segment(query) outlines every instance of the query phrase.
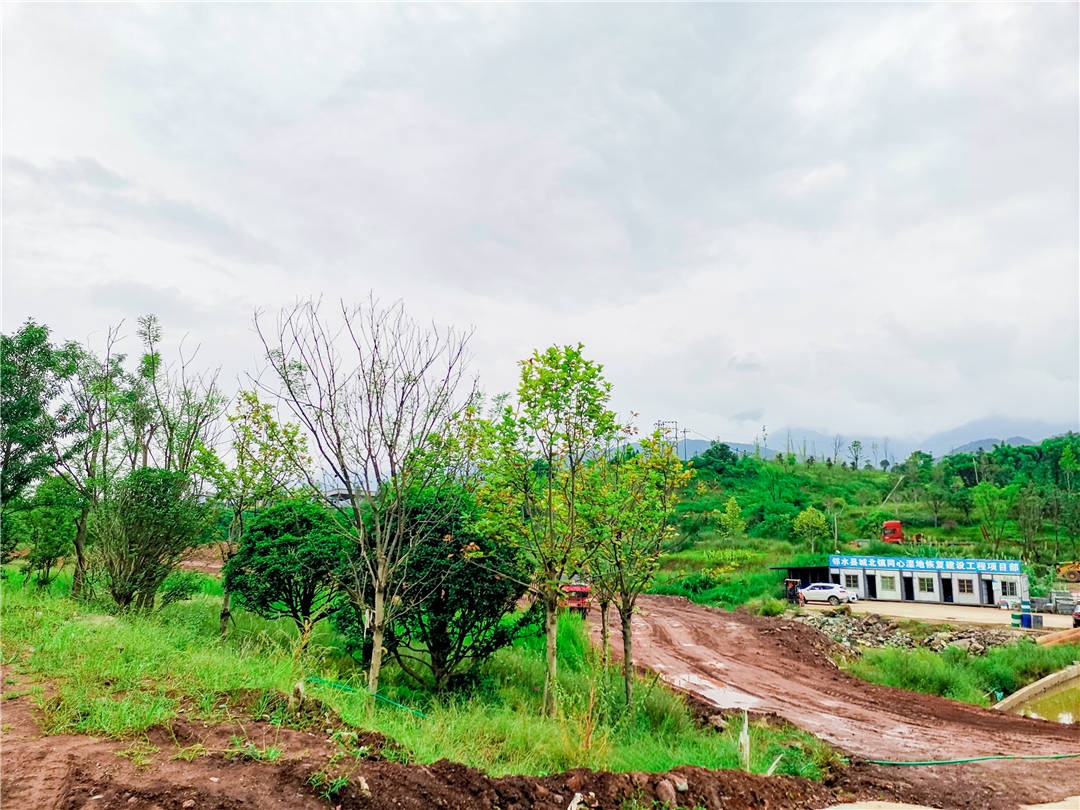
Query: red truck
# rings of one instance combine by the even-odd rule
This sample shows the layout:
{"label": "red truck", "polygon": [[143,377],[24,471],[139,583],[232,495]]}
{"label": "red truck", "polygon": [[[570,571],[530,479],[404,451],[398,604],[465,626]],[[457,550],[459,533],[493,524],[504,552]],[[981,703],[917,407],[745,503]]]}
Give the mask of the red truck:
{"label": "red truck", "polygon": [[882,523],[881,536],[881,540],[886,543],[903,543],[905,538],[901,521],[897,520],[889,520]]}
{"label": "red truck", "polygon": [[590,603],[591,585],[575,582],[561,585],[565,597],[561,605],[561,607],[580,614],[584,619],[589,611]]}

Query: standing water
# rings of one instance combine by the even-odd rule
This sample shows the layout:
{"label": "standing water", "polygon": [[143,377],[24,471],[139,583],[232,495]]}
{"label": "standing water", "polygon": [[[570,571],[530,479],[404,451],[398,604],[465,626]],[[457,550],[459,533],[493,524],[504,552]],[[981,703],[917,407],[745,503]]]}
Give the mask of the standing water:
{"label": "standing water", "polygon": [[1080,678],[1073,678],[1036,695],[1013,710],[1022,715],[1039,718],[1061,723],[1080,723]]}

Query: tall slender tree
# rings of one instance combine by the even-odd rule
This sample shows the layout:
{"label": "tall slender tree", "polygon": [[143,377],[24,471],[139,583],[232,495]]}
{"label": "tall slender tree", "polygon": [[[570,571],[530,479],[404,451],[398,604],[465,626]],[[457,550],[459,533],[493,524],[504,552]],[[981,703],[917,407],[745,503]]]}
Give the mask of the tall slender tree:
{"label": "tall slender tree", "polygon": [[556,712],[557,643],[557,616],[564,580],[585,570],[599,540],[585,531],[581,516],[583,477],[588,460],[598,458],[616,433],[616,416],[608,407],[611,389],[601,365],[585,358],[581,345],[551,347],[521,362],[521,375],[515,403],[507,403],[494,419],[482,423],[482,468],[480,496],[490,515],[485,525],[509,543],[522,549],[534,567],[533,588],[545,612],[546,664],[543,702],[546,714]]}
{"label": "tall slender tree", "polygon": [[642,441],[640,453],[621,448],[589,463],[584,476],[584,497],[581,511],[586,532],[598,541],[595,557],[591,566],[592,580],[612,595],[619,615],[623,647],[622,660],[625,698],[628,708],[633,704],[632,618],[638,597],[654,580],[665,540],[672,534],[670,523],[680,493],[689,482],[691,475],[660,430]]}
{"label": "tall slender tree", "polygon": [[[273,388],[309,436],[316,463],[320,463],[345,497],[331,497],[310,469],[297,469],[314,493],[346,518],[355,546],[350,557],[348,591],[361,616],[369,615],[373,646],[368,677],[369,690],[378,691],[387,625],[395,613],[416,603],[409,593],[427,585],[407,575],[411,555],[423,535],[406,517],[410,495],[423,491],[435,494],[452,491],[474,467],[459,452],[451,434],[476,392],[467,375],[469,334],[422,325],[409,318],[401,302],[386,307],[373,298],[353,307],[342,302],[329,312],[317,300],[305,300],[283,310],[274,325],[256,314],[256,326],[277,385]],[[453,497],[439,501],[454,509]],[[436,509],[429,517],[441,521]]]}

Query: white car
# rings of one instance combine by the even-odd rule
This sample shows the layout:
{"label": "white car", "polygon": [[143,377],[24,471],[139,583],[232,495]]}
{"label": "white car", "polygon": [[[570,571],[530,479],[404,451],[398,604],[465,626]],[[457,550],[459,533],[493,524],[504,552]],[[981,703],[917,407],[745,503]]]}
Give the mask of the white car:
{"label": "white car", "polygon": [[832,583],[815,583],[798,590],[798,595],[808,602],[815,601],[826,602],[835,605],[845,602],[852,602],[858,599],[857,594],[850,593],[838,584]]}

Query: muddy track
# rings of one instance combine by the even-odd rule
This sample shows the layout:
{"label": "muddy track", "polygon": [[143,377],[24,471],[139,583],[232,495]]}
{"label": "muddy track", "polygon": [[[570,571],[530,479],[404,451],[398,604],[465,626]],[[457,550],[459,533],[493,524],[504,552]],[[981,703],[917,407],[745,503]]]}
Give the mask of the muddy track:
{"label": "muddy track", "polygon": [[[832,661],[833,643],[815,629],[798,622],[733,613],[701,606],[678,597],[642,596],[633,624],[635,665],[658,673],[671,685],[719,709],[742,709],[779,716],[857,757],[879,760],[943,760],[997,754],[1033,755],[1080,752],[1080,726],[1056,724],[864,682],[840,671]],[[1080,793],[1080,760],[996,761],[947,766],[889,768],[895,779],[921,794],[932,795],[932,785],[941,785],[939,803],[957,807],[1012,807],[1024,802],[1057,800]]]}

